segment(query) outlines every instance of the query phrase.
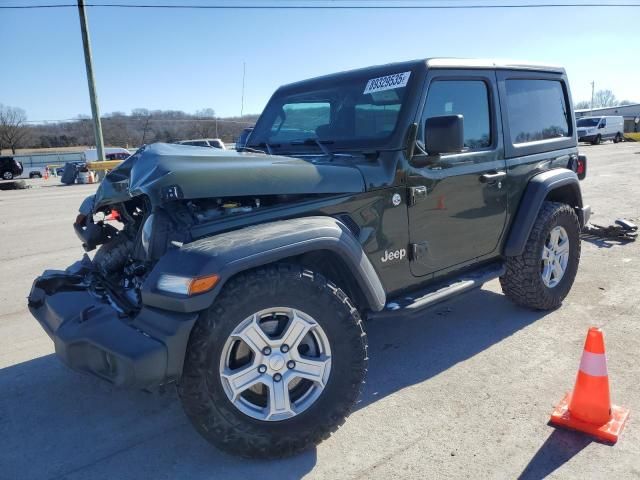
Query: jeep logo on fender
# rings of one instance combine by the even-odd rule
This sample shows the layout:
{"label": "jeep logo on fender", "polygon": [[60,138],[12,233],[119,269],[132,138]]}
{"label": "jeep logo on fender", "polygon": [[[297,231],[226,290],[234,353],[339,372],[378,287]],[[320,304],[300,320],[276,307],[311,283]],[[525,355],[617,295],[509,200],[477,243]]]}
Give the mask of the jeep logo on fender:
{"label": "jeep logo on fender", "polygon": [[381,259],[382,262],[385,263],[389,261],[400,260],[405,258],[406,256],[406,250],[405,248],[393,251],[389,251],[385,250],[384,255]]}

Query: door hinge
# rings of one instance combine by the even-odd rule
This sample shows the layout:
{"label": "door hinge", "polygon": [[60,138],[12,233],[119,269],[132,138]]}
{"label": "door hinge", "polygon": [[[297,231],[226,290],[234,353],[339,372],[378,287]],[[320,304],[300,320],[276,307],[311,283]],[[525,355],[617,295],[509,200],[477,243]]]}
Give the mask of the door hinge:
{"label": "door hinge", "polygon": [[426,255],[428,251],[428,242],[422,242],[410,244],[410,261],[418,261]]}
{"label": "door hinge", "polygon": [[427,197],[427,186],[415,186],[409,188],[409,193],[408,197],[410,206],[414,205],[423,199]]}

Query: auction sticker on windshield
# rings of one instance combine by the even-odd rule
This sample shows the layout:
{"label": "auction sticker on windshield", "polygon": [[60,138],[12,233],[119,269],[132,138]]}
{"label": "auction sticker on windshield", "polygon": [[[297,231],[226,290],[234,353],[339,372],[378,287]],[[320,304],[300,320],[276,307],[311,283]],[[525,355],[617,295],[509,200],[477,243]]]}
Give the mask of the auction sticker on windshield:
{"label": "auction sticker on windshield", "polygon": [[399,73],[368,80],[367,84],[363,93],[364,94],[394,89],[401,88],[406,86],[411,73],[410,71],[407,72]]}

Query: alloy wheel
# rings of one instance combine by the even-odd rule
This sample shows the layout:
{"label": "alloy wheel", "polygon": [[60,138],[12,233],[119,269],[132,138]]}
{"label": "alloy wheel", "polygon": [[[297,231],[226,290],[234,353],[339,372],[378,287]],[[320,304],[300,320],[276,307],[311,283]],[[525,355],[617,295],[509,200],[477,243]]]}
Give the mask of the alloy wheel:
{"label": "alloy wheel", "polygon": [[311,317],[302,311],[290,308],[276,307],[258,312],[242,321],[229,337],[222,350],[219,371],[224,391],[231,403],[244,414],[262,421],[277,421],[292,418],[310,407],[323,392],[331,373],[331,352],[328,338],[319,324]]}
{"label": "alloy wheel", "polygon": [[543,247],[541,263],[541,276],[544,284],[549,288],[553,288],[558,285],[564,276],[568,263],[570,252],[570,246],[568,234],[562,226],[555,226],[549,233]]}

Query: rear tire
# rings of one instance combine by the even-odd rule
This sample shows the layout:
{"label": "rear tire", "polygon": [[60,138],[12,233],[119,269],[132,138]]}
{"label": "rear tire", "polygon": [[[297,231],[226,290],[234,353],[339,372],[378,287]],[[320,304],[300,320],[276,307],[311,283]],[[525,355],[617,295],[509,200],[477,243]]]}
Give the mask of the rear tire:
{"label": "rear tire", "polygon": [[[184,409],[194,427],[209,442],[229,453],[251,458],[281,458],[301,452],[329,437],[345,420],[360,394],[367,367],[367,340],[358,311],[345,293],[320,275],[295,265],[277,264],[239,274],[226,284],[210,309],[202,314],[192,330],[185,358],[184,371],[178,385],[178,391]],[[324,355],[316,356],[303,341],[316,332],[322,339]],[[284,350],[282,344],[294,336],[292,325],[302,318],[308,329],[295,335],[297,340]],[[308,364],[325,366],[306,377],[300,375]],[[278,402],[278,393],[287,402]]]}
{"label": "rear tire", "polygon": [[14,175],[13,172],[9,171],[6,171],[2,173],[2,178],[3,180],[7,180],[9,181],[14,179]]}
{"label": "rear tire", "polygon": [[[506,258],[506,273],[500,279],[502,289],[506,296],[519,305],[529,308],[541,310],[549,310],[558,307],[570,291],[577,272],[580,256],[580,224],[574,209],[565,204],[545,201],[542,205],[522,255]],[[548,251],[555,249],[550,246],[554,233],[562,232],[562,236],[568,244],[556,242],[558,253],[553,253],[553,260],[558,259],[557,274],[546,277],[550,263]],[[565,249],[568,256],[565,260],[563,256]]]}
{"label": "rear tire", "polygon": [[614,139],[614,143],[620,143],[622,141],[622,137],[620,133],[617,133]]}

